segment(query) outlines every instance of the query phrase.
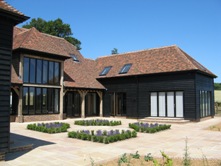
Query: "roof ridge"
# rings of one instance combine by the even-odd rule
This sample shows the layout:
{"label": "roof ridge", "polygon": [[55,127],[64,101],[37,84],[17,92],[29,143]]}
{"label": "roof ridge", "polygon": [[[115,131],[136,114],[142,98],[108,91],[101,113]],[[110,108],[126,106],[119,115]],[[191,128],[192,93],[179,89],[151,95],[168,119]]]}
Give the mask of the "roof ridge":
{"label": "roof ridge", "polygon": [[172,45],[168,46],[164,46],[160,47],[150,48],[141,50],[126,52],[118,54],[114,54],[102,56],[97,58],[96,60],[102,58],[110,57],[122,55],[126,54],[135,53],[141,52],[154,50],[166,48],[171,47],[178,47],[175,45]]}
{"label": "roof ridge", "polygon": [[20,35],[24,33],[27,33],[21,42],[20,42],[19,46],[20,48],[25,40],[26,42],[26,40],[30,34],[30,33],[32,29],[33,28],[27,30],[27,31],[20,33],[17,35],[16,36]]}

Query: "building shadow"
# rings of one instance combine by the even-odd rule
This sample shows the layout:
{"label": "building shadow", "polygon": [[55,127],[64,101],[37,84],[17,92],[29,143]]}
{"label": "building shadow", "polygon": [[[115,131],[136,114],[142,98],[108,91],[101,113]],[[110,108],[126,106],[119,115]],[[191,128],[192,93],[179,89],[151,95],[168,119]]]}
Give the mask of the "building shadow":
{"label": "building shadow", "polygon": [[[5,156],[5,161],[8,161],[13,160],[20,157],[25,154],[32,150],[32,149],[36,148],[40,146],[44,146],[48,145],[55,144],[55,143],[47,141],[34,138],[21,135],[13,133],[10,133],[10,141],[11,139],[10,146],[10,151],[12,151],[12,152],[7,153]],[[13,150],[17,149],[16,150],[14,153]]]}

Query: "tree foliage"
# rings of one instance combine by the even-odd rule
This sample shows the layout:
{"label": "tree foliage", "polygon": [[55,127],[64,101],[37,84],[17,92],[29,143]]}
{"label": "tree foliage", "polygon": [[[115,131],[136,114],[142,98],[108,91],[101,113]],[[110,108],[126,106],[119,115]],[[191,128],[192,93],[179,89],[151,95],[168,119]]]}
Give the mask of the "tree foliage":
{"label": "tree foliage", "polygon": [[221,90],[221,83],[214,83],[214,89],[217,90]]}
{"label": "tree foliage", "polygon": [[45,21],[44,19],[40,18],[35,19],[35,18],[30,21],[30,22],[23,26],[23,28],[25,28],[29,29],[33,27],[34,27],[41,32],[56,36],[66,39],[69,42],[76,46],[79,51],[81,48],[81,42],[77,39],[71,36],[74,34],[72,32],[69,24],[62,23],[64,22],[59,18],[55,20]]}
{"label": "tree foliage", "polygon": [[113,51],[112,49],[111,54],[118,54],[118,49],[117,48],[113,48]]}

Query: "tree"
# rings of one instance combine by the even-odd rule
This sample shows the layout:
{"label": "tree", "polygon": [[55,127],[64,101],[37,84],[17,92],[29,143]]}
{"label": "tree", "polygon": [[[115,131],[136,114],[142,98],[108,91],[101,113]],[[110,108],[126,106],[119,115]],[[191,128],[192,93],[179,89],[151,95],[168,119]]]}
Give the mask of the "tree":
{"label": "tree", "polygon": [[113,54],[118,54],[118,49],[116,48],[112,48],[114,49],[110,52]]}
{"label": "tree", "polygon": [[35,18],[30,21],[30,22],[23,26],[23,28],[25,28],[29,29],[33,27],[34,27],[41,32],[56,36],[61,37],[65,39],[69,42],[77,47],[77,50],[79,50],[81,49],[80,44],[81,46],[81,42],[77,39],[71,36],[74,34],[72,32],[69,24],[62,23],[64,22],[59,18],[55,20],[45,21],[44,19],[40,18],[35,19]]}
{"label": "tree", "polygon": [[214,89],[217,90],[221,90],[221,83],[214,83]]}

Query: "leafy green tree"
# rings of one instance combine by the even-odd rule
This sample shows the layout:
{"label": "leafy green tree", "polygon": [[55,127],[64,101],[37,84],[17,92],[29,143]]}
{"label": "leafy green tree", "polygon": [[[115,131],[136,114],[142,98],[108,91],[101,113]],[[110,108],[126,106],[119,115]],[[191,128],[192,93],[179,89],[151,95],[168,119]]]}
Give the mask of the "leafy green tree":
{"label": "leafy green tree", "polygon": [[69,42],[76,46],[79,51],[81,48],[81,42],[77,39],[71,36],[74,34],[72,32],[69,24],[62,23],[64,22],[59,18],[55,20],[45,21],[44,19],[40,18],[35,19],[35,18],[30,21],[30,22],[23,26],[23,28],[25,28],[29,29],[33,27],[34,27],[41,32],[56,36],[61,37],[65,39]]}
{"label": "leafy green tree", "polygon": [[214,89],[217,90],[221,90],[221,83],[214,83]]}
{"label": "leafy green tree", "polygon": [[118,54],[118,50],[119,49],[115,48],[110,52],[113,54]]}

